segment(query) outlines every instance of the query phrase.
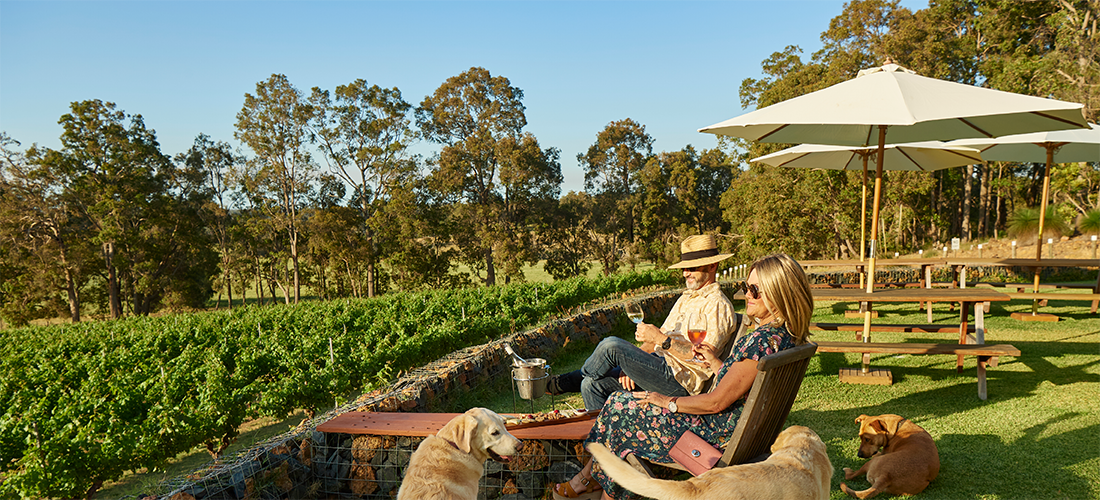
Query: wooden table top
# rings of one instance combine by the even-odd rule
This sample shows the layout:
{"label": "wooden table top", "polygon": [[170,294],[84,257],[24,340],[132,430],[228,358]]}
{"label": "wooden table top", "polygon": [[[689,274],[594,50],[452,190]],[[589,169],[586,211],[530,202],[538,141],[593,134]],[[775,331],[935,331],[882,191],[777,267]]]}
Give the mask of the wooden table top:
{"label": "wooden table top", "polygon": [[987,266],[1030,267],[1036,266],[1045,267],[1096,267],[1100,266],[1100,260],[1094,259],[1050,259],[1044,258],[1039,260],[1033,259],[988,259],[966,258],[954,258],[946,260],[946,264],[953,266],[961,265],[972,266]]}
{"label": "wooden table top", "polygon": [[877,289],[869,294],[864,289],[813,289],[814,300],[827,301],[850,302],[922,302],[926,301],[947,302],[972,302],[1007,301],[1011,298],[1004,293],[988,288],[905,288],[901,289]]}
{"label": "wooden table top", "polygon": [[[347,412],[319,425],[316,429],[321,432],[332,433],[425,437],[434,434],[453,418],[461,413],[415,413],[393,412]],[[597,412],[559,420],[508,425],[509,432],[519,439],[581,440],[585,438],[594,424]],[[511,415],[501,415],[507,418]]]}
{"label": "wooden table top", "polygon": [[[899,258],[895,259],[876,259],[876,267],[905,266],[909,267],[931,265],[942,265],[946,263],[945,259],[939,258]],[[849,259],[845,260],[804,260],[798,262],[804,267],[862,267],[868,265],[868,260],[862,260]]]}

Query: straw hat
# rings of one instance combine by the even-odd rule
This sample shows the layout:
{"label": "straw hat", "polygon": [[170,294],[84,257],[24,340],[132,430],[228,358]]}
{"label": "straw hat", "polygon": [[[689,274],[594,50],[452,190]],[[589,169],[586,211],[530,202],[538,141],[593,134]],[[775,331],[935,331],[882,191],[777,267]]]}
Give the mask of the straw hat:
{"label": "straw hat", "polygon": [[669,266],[669,269],[679,269],[688,268],[712,264],[729,258],[733,254],[719,254],[716,239],[711,235],[695,235],[687,238],[681,243],[681,262]]}

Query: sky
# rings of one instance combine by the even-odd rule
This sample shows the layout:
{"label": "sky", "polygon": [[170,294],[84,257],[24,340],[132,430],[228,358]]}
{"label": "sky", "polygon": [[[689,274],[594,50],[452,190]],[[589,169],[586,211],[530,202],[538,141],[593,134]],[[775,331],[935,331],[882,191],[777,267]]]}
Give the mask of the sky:
{"label": "sky", "polygon": [[[115,103],[118,110],[143,116],[146,127],[155,130],[163,153],[172,156],[187,150],[200,133],[240,146],[233,136],[236,117],[248,93],[273,74],[282,74],[307,96],[313,87],[330,90],[359,79],[387,88],[397,87],[406,101],[415,106],[450,77],[479,66],[523,89],[528,127],[543,148],[558,147],[564,180],[561,193],[584,190],[583,172],[576,159],[608,124],[628,117],[642,124],[654,140],[653,152],[680,150],[690,144],[699,151],[717,146],[716,137],[696,130],[744,113],[737,93],[744,78],[759,78],[761,61],[790,44],[802,47],[804,60],[821,47],[820,35],[845,4],[839,0],[706,1],[702,2],[626,1],[334,1],[20,1],[0,0],[0,130],[23,144],[59,148],[62,129],[57,122],[73,102],[94,99]],[[927,1],[908,0],[901,3],[914,11],[927,7]],[[427,156],[439,148],[425,142],[414,149]]]}

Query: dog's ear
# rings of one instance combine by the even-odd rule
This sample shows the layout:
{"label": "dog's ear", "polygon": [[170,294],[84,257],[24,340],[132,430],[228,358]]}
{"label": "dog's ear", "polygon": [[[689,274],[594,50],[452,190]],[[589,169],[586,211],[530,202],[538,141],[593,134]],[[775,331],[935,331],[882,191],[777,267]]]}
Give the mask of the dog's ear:
{"label": "dog's ear", "polygon": [[461,450],[466,453],[470,453],[472,449],[474,437],[478,427],[479,423],[477,419],[471,415],[462,415],[462,424],[460,427],[460,434],[457,438],[456,443]]}
{"label": "dog's ear", "polygon": [[860,416],[855,419],[855,423],[861,423],[865,420],[871,418],[871,417],[865,414],[861,414]]}
{"label": "dog's ear", "polygon": [[885,423],[881,419],[877,419],[870,422],[869,427],[877,433],[887,434]]}
{"label": "dog's ear", "polygon": [[479,423],[476,418],[469,414],[465,414],[457,417],[450,422],[437,432],[437,436],[452,443],[460,450],[465,453],[470,453],[472,449],[472,442]]}
{"label": "dog's ear", "polygon": [[883,419],[887,430],[889,435],[895,435],[902,424],[906,419],[903,417],[896,415],[892,415],[888,418]]}

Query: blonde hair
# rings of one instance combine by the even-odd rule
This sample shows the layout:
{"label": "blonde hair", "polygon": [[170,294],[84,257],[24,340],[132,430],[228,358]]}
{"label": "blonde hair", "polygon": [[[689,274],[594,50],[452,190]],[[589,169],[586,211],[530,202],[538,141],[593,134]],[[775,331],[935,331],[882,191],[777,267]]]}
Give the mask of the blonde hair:
{"label": "blonde hair", "polygon": [[772,254],[758,260],[751,265],[750,272],[755,269],[766,303],[772,308],[776,318],[775,323],[781,326],[785,325],[799,345],[805,343],[810,334],[808,329],[813,310],[813,296],[808,280],[800,264],[787,254]]}

